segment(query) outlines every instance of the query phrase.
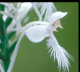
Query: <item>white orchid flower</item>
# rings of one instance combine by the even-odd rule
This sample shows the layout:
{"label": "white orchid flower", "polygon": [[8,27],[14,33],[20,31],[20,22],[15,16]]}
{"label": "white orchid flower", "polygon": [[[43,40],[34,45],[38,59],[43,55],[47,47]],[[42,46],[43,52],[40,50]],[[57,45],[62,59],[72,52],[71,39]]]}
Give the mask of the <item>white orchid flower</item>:
{"label": "white orchid flower", "polygon": [[60,19],[67,15],[67,12],[63,12],[65,13],[58,11],[60,12],[56,12],[52,14],[49,20],[49,22],[35,21],[28,24],[22,28],[21,33],[22,33],[15,47],[13,54],[11,58],[11,61],[7,72],[11,72],[13,66],[16,58],[20,43],[24,35],[26,34],[26,35],[31,42],[37,43],[42,41],[42,39],[43,41],[45,37],[49,37],[49,40],[47,40],[47,46],[50,48],[49,53],[51,50],[51,55],[49,56],[54,56],[54,60],[57,59],[59,71],[61,68],[61,64],[63,69],[65,72],[67,68],[68,72],[69,72],[69,68],[70,64],[68,59],[69,57],[72,61],[73,59],[73,57],[69,54],[68,53],[66,50],[59,45],[53,33],[53,31],[57,31],[56,28],[58,27],[62,28],[61,24],[60,23]]}
{"label": "white orchid flower", "polygon": [[59,71],[61,68],[61,64],[62,66],[64,71],[66,71],[67,68],[68,72],[69,72],[69,68],[70,64],[68,58],[72,59],[73,61],[73,57],[69,54],[68,54],[66,50],[61,47],[58,43],[54,35],[53,36],[53,31],[57,31],[56,28],[58,27],[63,28],[60,23],[60,19],[64,17],[66,14],[67,16],[67,12],[63,13],[64,12],[56,12],[52,14],[49,20],[49,23],[47,23],[44,25],[36,25],[31,27],[26,30],[26,35],[30,41],[36,43],[40,42],[46,37],[50,37],[48,41],[47,39],[47,46],[50,48],[49,53],[51,50],[51,56],[54,56],[54,60],[57,59],[58,63]]}
{"label": "white orchid flower", "polygon": [[72,56],[68,54],[66,50],[61,47],[58,43],[54,35],[53,36],[53,31],[57,31],[56,28],[58,27],[63,28],[60,23],[60,19],[64,17],[67,13],[67,12],[64,13],[60,12],[56,12],[52,14],[49,20],[49,23],[44,25],[39,25],[33,26],[26,30],[26,35],[30,41],[36,43],[40,42],[46,37],[50,37],[48,41],[47,39],[47,46],[50,48],[49,53],[51,50],[51,56],[54,56],[54,61],[56,58],[58,62],[58,66],[60,70],[61,68],[61,64],[62,66],[64,71],[66,71],[67,68],[68,72],[69,72],[69,68],[70,64],[67,57],[68,57],[73,60],[72,58],[74,58]]}
{"label": "white orchid flower", "polygon": [[58,27],[62,28],[61,24],[60,23],[60,19],[66,15],[68,13],[66,12],[64,13],[60,12],[56,12],[52,14],[49,20],[49,23],[46,22],[45,24],[41,25],[36,25],[31,27],[26,30],[26,35],[29,39],[31,41],[35,43],[40,42],[46,37],[50,36],[50,32],[57,31],[56,28]]}

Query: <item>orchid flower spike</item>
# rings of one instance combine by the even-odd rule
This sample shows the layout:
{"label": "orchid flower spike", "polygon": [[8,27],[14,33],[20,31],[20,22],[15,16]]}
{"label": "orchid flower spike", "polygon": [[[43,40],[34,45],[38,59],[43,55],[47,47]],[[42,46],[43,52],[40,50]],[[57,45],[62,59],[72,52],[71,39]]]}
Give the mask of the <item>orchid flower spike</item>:
{"label": "orchid flower spike", "polygon": [[20,32],[22,33],[21,36],[20,36],[18,41],[15,47],[13,54],[11,58],[11,61],[7,72],[11,72],[13,66],[16,58],[20,43],[24,35],[26,34],[26,35],[31,42],[38,43],[42,41],[47,37],[49,37],[48,41],[47,39],[47,44],[48,48],[49,48],[51,49],[47,52],[50,52],[51,50],[51,52],[50,56],[54,56],[54,60],[57,59],[59,71],[60,71],[61,67],[61,65],[64,71],[65,72],[67,68],[68,72],[69,72],[69,68],[70,64],[68,59],[69,57],[72,61],[73,59],[73,57],[62,47],[58,44],[58,42],[55,37],[53,33],[53,31],[57,31],[56,28],[58,27],[63,28],[60,23],[60,19],[67,15],[67,12],[62,12],[58,11],[58,12],[53,13],[50,18],[49,21],[49,22],[36,21],[28,23],[27,25],[22,28]]}

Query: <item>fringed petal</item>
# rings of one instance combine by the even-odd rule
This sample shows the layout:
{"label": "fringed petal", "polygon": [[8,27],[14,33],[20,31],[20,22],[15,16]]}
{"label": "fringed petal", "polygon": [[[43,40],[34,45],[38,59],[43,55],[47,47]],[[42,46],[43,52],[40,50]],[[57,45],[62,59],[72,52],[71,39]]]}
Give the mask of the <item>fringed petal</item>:
{"label": "fringed petal", "polygon": [[65,72],[67,68],[68,72],[69,72],[69,68],[70,64],[68,59],[69,57],[72,61],[73,59],[73,57],[69,54],[68,53],[68,52],[59,45],[54,35],[52,34],[54,33],[50,33],[50,37],[47,41],[47,46],[50,47],[50,51],[49,52],[51,51],[51,55],[49,56],[54,56],[54,60],[57,59],[59,71],[60,71],[61,67],[61,65],[64,71]]}
{"label": "fringed petal", "polygon": [[53,12],[56,12],[57,10],[53,3],[54,2],[44,2],[42,5],[41,10],[40,8],[41,16],[44,15],[45,12],[45,16],[43,21],[49,21],[49,19]]}

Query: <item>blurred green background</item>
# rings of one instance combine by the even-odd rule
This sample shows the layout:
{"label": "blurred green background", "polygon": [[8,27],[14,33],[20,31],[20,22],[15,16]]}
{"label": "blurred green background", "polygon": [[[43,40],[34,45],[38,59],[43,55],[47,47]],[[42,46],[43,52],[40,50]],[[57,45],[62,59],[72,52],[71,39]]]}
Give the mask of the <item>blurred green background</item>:
{"label": "blurred green background", "polygon": [[[58,66],[58,64],[56,60],[55,63],[53,57],[50,58],[50,53],[48,53],[48,50],[46,44],[46,39],[43,41],[39,43],[34,43],[30,42],[26,36],[25,35],[21,42],[19,50],[17,56],[12,72],[59,72]],[[61,19],[61,23],[63,27],[63,29],[58,28],[58,30],[57,28],[58,32],[53,32],[60,45],[65,48],[68,52],[70,54],[73,56],[75,61],[72,61],[69,59],[71,65],[70,70],[69,72],[78,72],[78,62],[79,64],[78,57],[78,19],[79,14],[78,11],[79,13],[78,9],[79,5],[78,7],[79,4],[76,2],[54,2],[54,4],[56,7],[58,11],[67,12],[68,12],[67,16],[65,16],[65,17]],[[33,21],[35,20],[35,16],[37,16],[34,10],[31,10],[30,15],[31,13],[30,20]],[[63,72],[62,69],[60,72]]]}

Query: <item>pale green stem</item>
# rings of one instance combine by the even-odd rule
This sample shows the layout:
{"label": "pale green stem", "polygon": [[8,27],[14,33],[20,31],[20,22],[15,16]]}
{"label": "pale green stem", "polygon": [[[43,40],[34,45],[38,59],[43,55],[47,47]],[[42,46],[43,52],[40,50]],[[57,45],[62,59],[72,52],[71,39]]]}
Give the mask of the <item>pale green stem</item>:
{"label": "pale green stem", "polygon": [[12,55],[10,64],[7,72],[11,72],[12,69],[15,61],[18,50],[20,43],[23,37],[26,33],[26,29],[21,35],[20,38],[19,38],[14,50],[13,55]]}

